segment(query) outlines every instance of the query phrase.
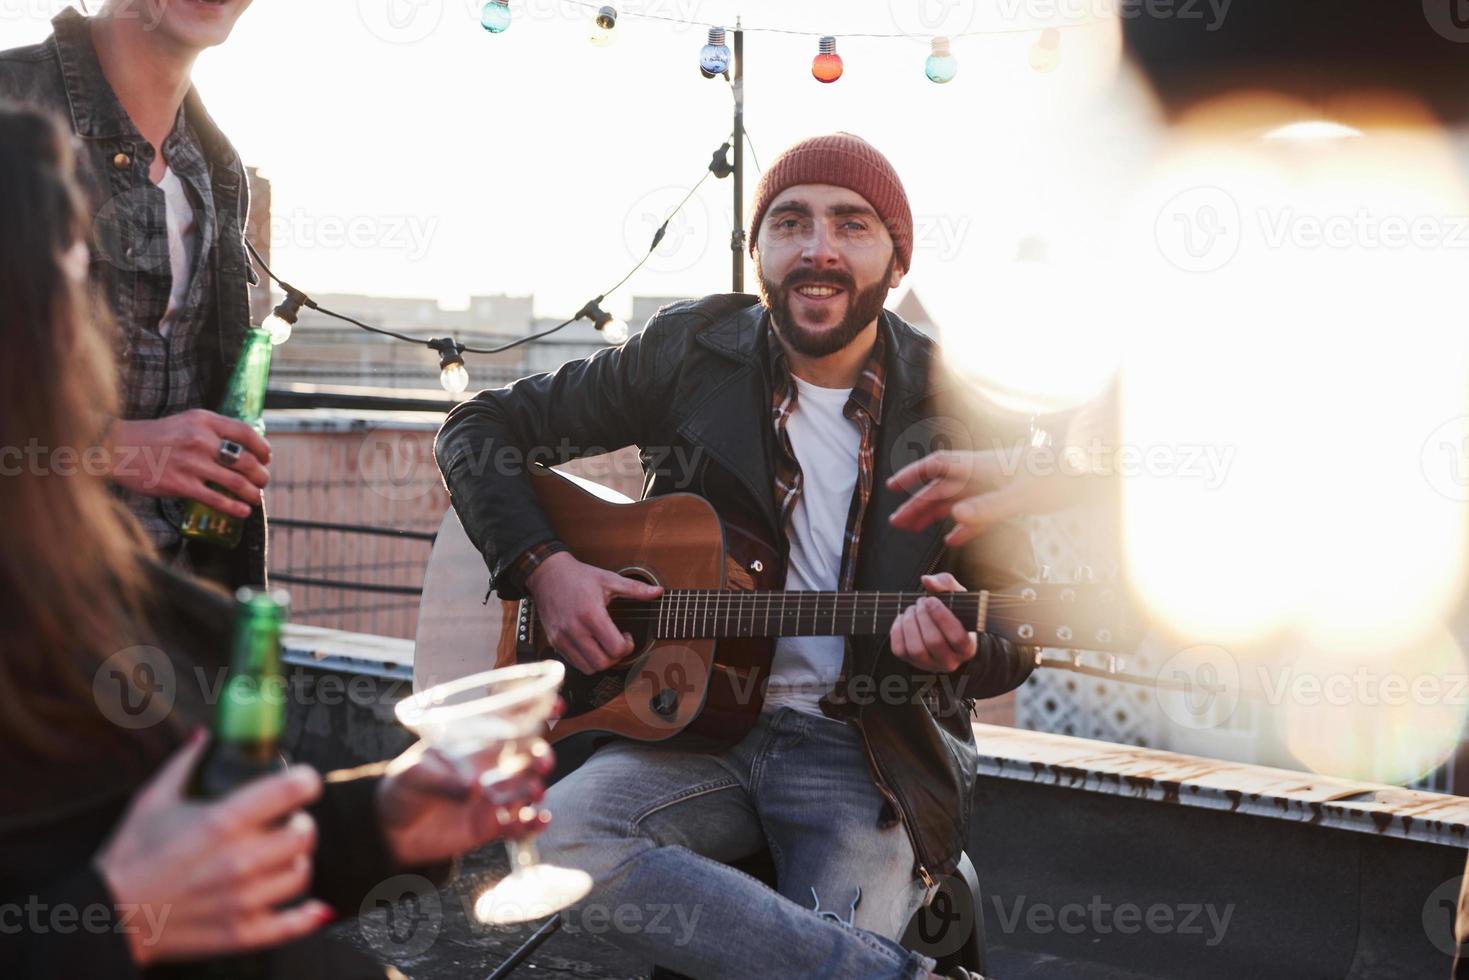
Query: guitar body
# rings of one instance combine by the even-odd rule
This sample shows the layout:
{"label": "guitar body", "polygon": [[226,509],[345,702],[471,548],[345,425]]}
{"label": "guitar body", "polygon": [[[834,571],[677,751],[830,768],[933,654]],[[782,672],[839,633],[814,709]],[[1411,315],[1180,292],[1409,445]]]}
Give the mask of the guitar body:
{"label": "guitar body", "polygon": [[[685,492],[633,502],[586,480],[540,466],[531,468],[532,487],[558,535],[580,561],[665,588],[659,600],[614,599],[607,610],[617,628],[634,636],[634,653],[605,671],[587,676],[568,663],[561,693],[567,708],[551,732],[552,742],[580,733],[608,733],[645,741],[664,740],[682,732],[719,744],[733,743],[750,730],[760,714],[777,636],[884,636],[901,612],[927,595],[924,591],[786,591],[781,553],[760,531],[761,519],[736,512],[718,515],[704,498]],[[415,656],[415,686],[419,689],[484,670],[538,660],[563,659],[551,646],[531,600],[505,601],[485,592],[485,563],[450,510],[440,529],[425,577]],[[1110,586],[1021,584],[1000,591],[954,592],[937,596],[967,628],[996,635],[1022,647],[1107,651],[1135,646]]]}
{"label": "guitar body", "polygon": [[[758,719],[775,641],[769,638],[658,639],[649,622],[627,628],[635,640],[635,653],[606,671],[588,677],[568,663],[562,696],[568,707],[549,735],[553,742],[582,732],[605,732],[645,741],[664,740],[683,731],[719,742],[737,742]],[[531,478],[542,510],[552,516],[557,535],[580,561],[670,589],[745,590],[778,588],[779,554],[769,543],[737,526],[726,527],[706,499],[682,492],[633,502],[586,481],[537,465]],[[415,657],[414,687],[420,689],[474,672],[532,660],[562,659],[551,647],[534,613],[534,603],[485,598],[486,567],[451,509],[440,528],[425,579]]]}

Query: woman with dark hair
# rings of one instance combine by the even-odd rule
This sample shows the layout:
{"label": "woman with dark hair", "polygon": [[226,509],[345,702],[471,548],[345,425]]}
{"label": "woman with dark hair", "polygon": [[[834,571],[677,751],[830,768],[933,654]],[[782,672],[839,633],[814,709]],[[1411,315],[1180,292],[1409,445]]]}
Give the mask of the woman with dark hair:
{"label": "woman with dark hair", "polygon": [[[355,914],[372,887],[408,869],[431,869],[474,846],[541,828],[548,817],[533,807],[552,758],[541,744],[533,770],[493,788],[494,801],[441,757],[415,748],[387,764],[322,777],[305,765],[252,783],[216,802],[186,800],[185,785],[205,746],[206,694],[184,681],[217,674],[228,660],[229,598],[155,562],[137,525],[107,492],[104,421],[114,413],[117,374],[86,294],[87,236],[66,133],[43,114],[0,107],[0,443],[0,786],[0,976],[59,978],[189,974],[189,963],[263,950],[269,976],[383,977],[385,968],[346,948],[310,936],[338,913]],[[115,687],[129,684],[134,705],[157,692],[144,666],[163,656],[177,681],[167,716],[151,726],[118,714]]]}

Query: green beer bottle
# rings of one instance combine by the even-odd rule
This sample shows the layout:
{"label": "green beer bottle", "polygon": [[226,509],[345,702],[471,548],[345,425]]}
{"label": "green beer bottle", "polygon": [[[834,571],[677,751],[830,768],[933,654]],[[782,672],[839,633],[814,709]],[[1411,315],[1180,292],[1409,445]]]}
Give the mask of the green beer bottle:
{"label": "green beer bottle", "polygon": [[233,646],[230,667],[216,710],[211,741],[190,782],[189,796],[199,799],[218,799],[248,781],[286,768],[277,744],[283,728],[287,697],[280,651],[280,631],[289,611],[289,596],[283,591],[263,591],[243,587],[237,591]]}
{"label": "green beer bottle", "polygon": [[[263,435],[263,413],[271,360],[272,345],[268,332],[258,328],[247,331],[243,348],[231,378],[219,414],[246,422]],[[239,544],[245,519],[222,513],[197,501],[188,501],[180,530],[184,537],[203,541],[231,550]],[[209,483],[211,489],[234,496],[216,484]]]}
{"label": "green beer bottle", "polygon": [[[241,587],[237,592],[231,663],[214,717],[212,738],[190,780],[187,796],[201,800],[216,800],[256,778],[284,770],[287,764],[277,747],[285,717],[286,690],[280,652],[280,632],[289,610],[289,596],[283,591],[270,592]],[[191,965],[189,975],[202,980],[263,980],[271,973],[269,950],[222,957]]]}

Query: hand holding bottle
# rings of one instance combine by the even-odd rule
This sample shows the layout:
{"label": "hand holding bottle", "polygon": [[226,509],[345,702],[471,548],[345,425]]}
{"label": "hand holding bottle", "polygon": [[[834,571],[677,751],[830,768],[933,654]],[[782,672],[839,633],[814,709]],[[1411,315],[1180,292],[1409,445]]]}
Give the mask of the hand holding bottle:
{"label": "hand holding bottle", "polygon": [[218,801],[202,804],[185,799],[185,788],[207,742],[201,732],[174,754],[133,800],[115,831],[94,860],[116,903],[146,907],[127,936],[135,963],[141,967],[158,962],[206,958],[273,946],[305,936],[331,920],[332,911],[315,899],[282,910],[277,907],[300,897],[309,886],[316,835],[313,820],[300,809],[321,794],[321,779],[313,769],[297,766],[281,774],[257,779]]}
{"label": "hand holding bottle", "polygon": [[[106,447],[110,464],[109,479],[135,492],[154,497],[178,497],[194,500],[233,516],[248,517],[252,506],[261,503],[260,490],[268,484],[271,452],[267,441],[248,423],[201,409],[153,420],[116,420],[108,432]],[[218,450],[226,439],[243,447],[239,460],[228,468],[220,463]],[[209,485],[225,488],[233,498]]]}

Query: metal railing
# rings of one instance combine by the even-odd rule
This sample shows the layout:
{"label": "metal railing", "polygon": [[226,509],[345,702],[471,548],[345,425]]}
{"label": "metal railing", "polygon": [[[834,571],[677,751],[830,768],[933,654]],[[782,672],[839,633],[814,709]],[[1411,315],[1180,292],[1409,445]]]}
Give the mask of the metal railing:
{"label": "metal railing", "polygon": [[[335,421],[318,425],[298,416],[270,433],[275,453],[270,491],[270,574],[273,581],[291,589],[294,622],[350,631],[411,639],[415,636],[424,573],[446,503],[432,459],[433,415],[416,423],[389,421],[414,412],[443,413],[453,402],[424,391],[403,396],[362,389],[288,385],[273,388],[266,399],[267,410],[331,409]],[[416,450],[406,480],[399,474],[381,475],[384,464],[371,450],[394,452],[410,441]],[[359,415],[348,427],[340,423],[342,413]]]}

